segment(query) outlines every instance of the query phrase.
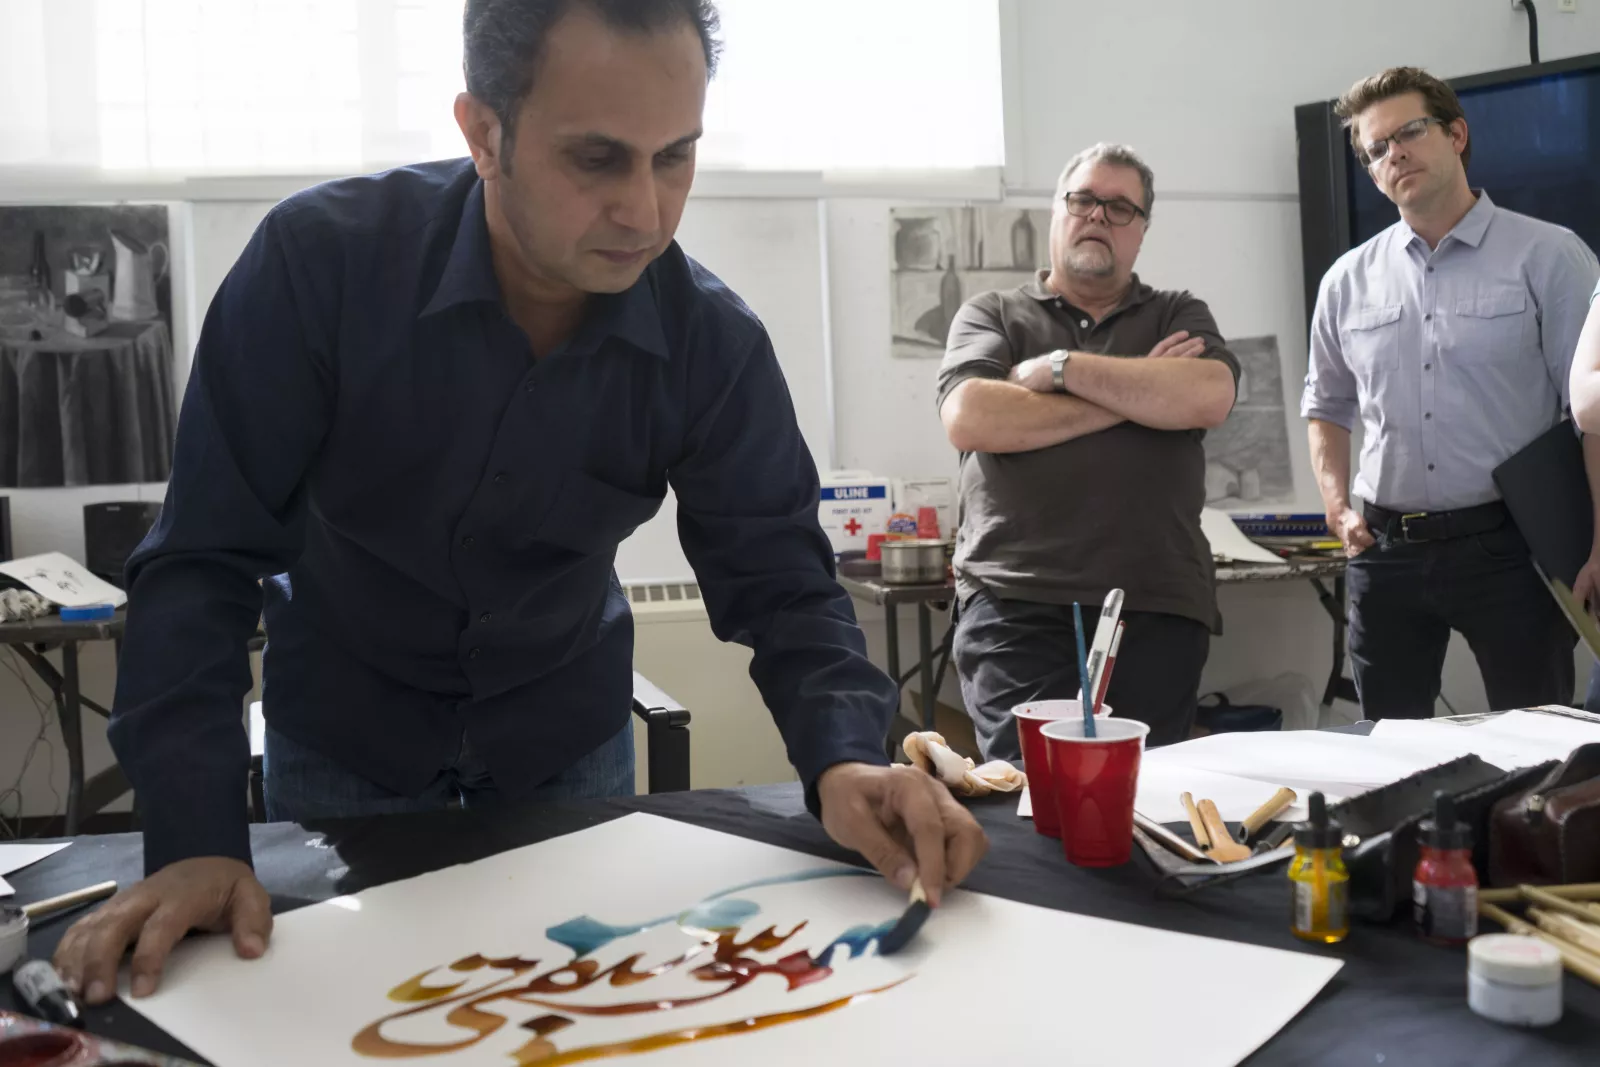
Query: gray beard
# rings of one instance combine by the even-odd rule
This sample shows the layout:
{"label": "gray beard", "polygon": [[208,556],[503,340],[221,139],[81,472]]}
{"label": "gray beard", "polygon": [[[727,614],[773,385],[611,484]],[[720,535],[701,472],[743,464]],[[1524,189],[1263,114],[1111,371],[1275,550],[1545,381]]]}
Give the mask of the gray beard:
{"label": "gray beard", "polygon": [[1072,273],[1087,277],[1102,278],[1112,276],[1115,271],[1115,261],[1109,249],[1102,247],[1096,252],[1095,246],[1081,245],[1072,249],[1067,258],[1067,266]]}

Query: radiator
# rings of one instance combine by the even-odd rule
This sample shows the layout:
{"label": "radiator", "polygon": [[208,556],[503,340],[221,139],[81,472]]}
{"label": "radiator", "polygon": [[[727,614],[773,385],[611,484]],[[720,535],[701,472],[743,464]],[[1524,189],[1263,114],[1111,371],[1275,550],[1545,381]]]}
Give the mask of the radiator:
{"label": "radiator", "polygon": [[[693,788],[720,788],[797,780],[774,722],[748,673],[752,652],[743,646],[720,642],[713,634],[698,586],[692,581],[643,581],[622,583],[632,605],[635,624],[634,668],[691,712],[691,783]],[[643,730],[635,731],[639,764],[643,766]]]}

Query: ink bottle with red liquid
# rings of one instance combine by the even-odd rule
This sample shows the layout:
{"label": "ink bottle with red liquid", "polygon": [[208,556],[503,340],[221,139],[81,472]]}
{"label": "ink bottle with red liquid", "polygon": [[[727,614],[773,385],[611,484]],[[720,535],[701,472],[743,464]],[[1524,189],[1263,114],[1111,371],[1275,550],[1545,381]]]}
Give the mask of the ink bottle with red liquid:
{"label": "ink bottle with red liquid", "polygon": [[1419,827],[1420,858],[1414,873],[1413,890],[1414,916],[1419,933],[1426,939],[1438,944],[1463,944],[1477,933],[1478,880],[1472,861],[1472,833],[1468,824],[1457,819],[1453,798],[1442,792],[1436,792],[1433,818],[1424,820]]}

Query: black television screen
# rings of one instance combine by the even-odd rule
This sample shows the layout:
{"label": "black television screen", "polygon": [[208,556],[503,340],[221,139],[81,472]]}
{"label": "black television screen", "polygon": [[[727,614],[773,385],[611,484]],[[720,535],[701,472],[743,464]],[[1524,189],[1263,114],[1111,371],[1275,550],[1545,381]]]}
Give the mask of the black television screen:
{"label": "black television screen", "polygon": [[[1485,189],[1497,205],[1571,228],[1592,248],[1600,248],[1600,67],[1458,91],[1472,140],[1468,178],[1473,187]],[[1353,155],[1346,152],[1347,170],[1352,192],[1350,245],[1358,245],[1398,220],[1397,209],[1378,190]]]}
{"label": "black television screen", "polygon": [[[1497,205],[1571,228],[1593,249],[1600,250],[1600,53],[1449,81],[1462,101],[1471,133],[1472,156],[1467,175],[1473,187],[1486,189]],[[1320,279],[1338,256],[1394,223],[1399,215],[1356,160],[1329,100],[1296,107],[1303,260],[1307,319],[1311,316]]]}

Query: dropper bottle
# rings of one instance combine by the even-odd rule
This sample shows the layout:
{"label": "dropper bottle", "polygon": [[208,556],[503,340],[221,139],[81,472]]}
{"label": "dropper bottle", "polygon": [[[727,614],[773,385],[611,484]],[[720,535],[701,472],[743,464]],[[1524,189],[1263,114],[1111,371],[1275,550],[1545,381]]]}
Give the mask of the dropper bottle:
{"label": "dropper bottle", "polygon": [[1348,872],[1342,856],[1342,826],[1328,817],[1324,795],[1316,791],[1309,796],[1309,821],[1297,827],[1294,834],[1296,853],[1289,870],[1292,905],[1291,910],[1292,932],[1301,939],[1329,945],[1343,940],[1348,932]]}
{"label": "dropper bottle", "polygon": [[1477,933],[1477,900],[1478,880],[1472,862],[1472,835],[1470,826],[1457,818],[1454,800],[1449,794],[1439,791],[1435,793],[1434,816],[1420,824],[1420,857],[1414,873],[1413,890],[1414,917],[1420,934],[1428,940],[1442,944],[1461,944],[1471,939]]}

